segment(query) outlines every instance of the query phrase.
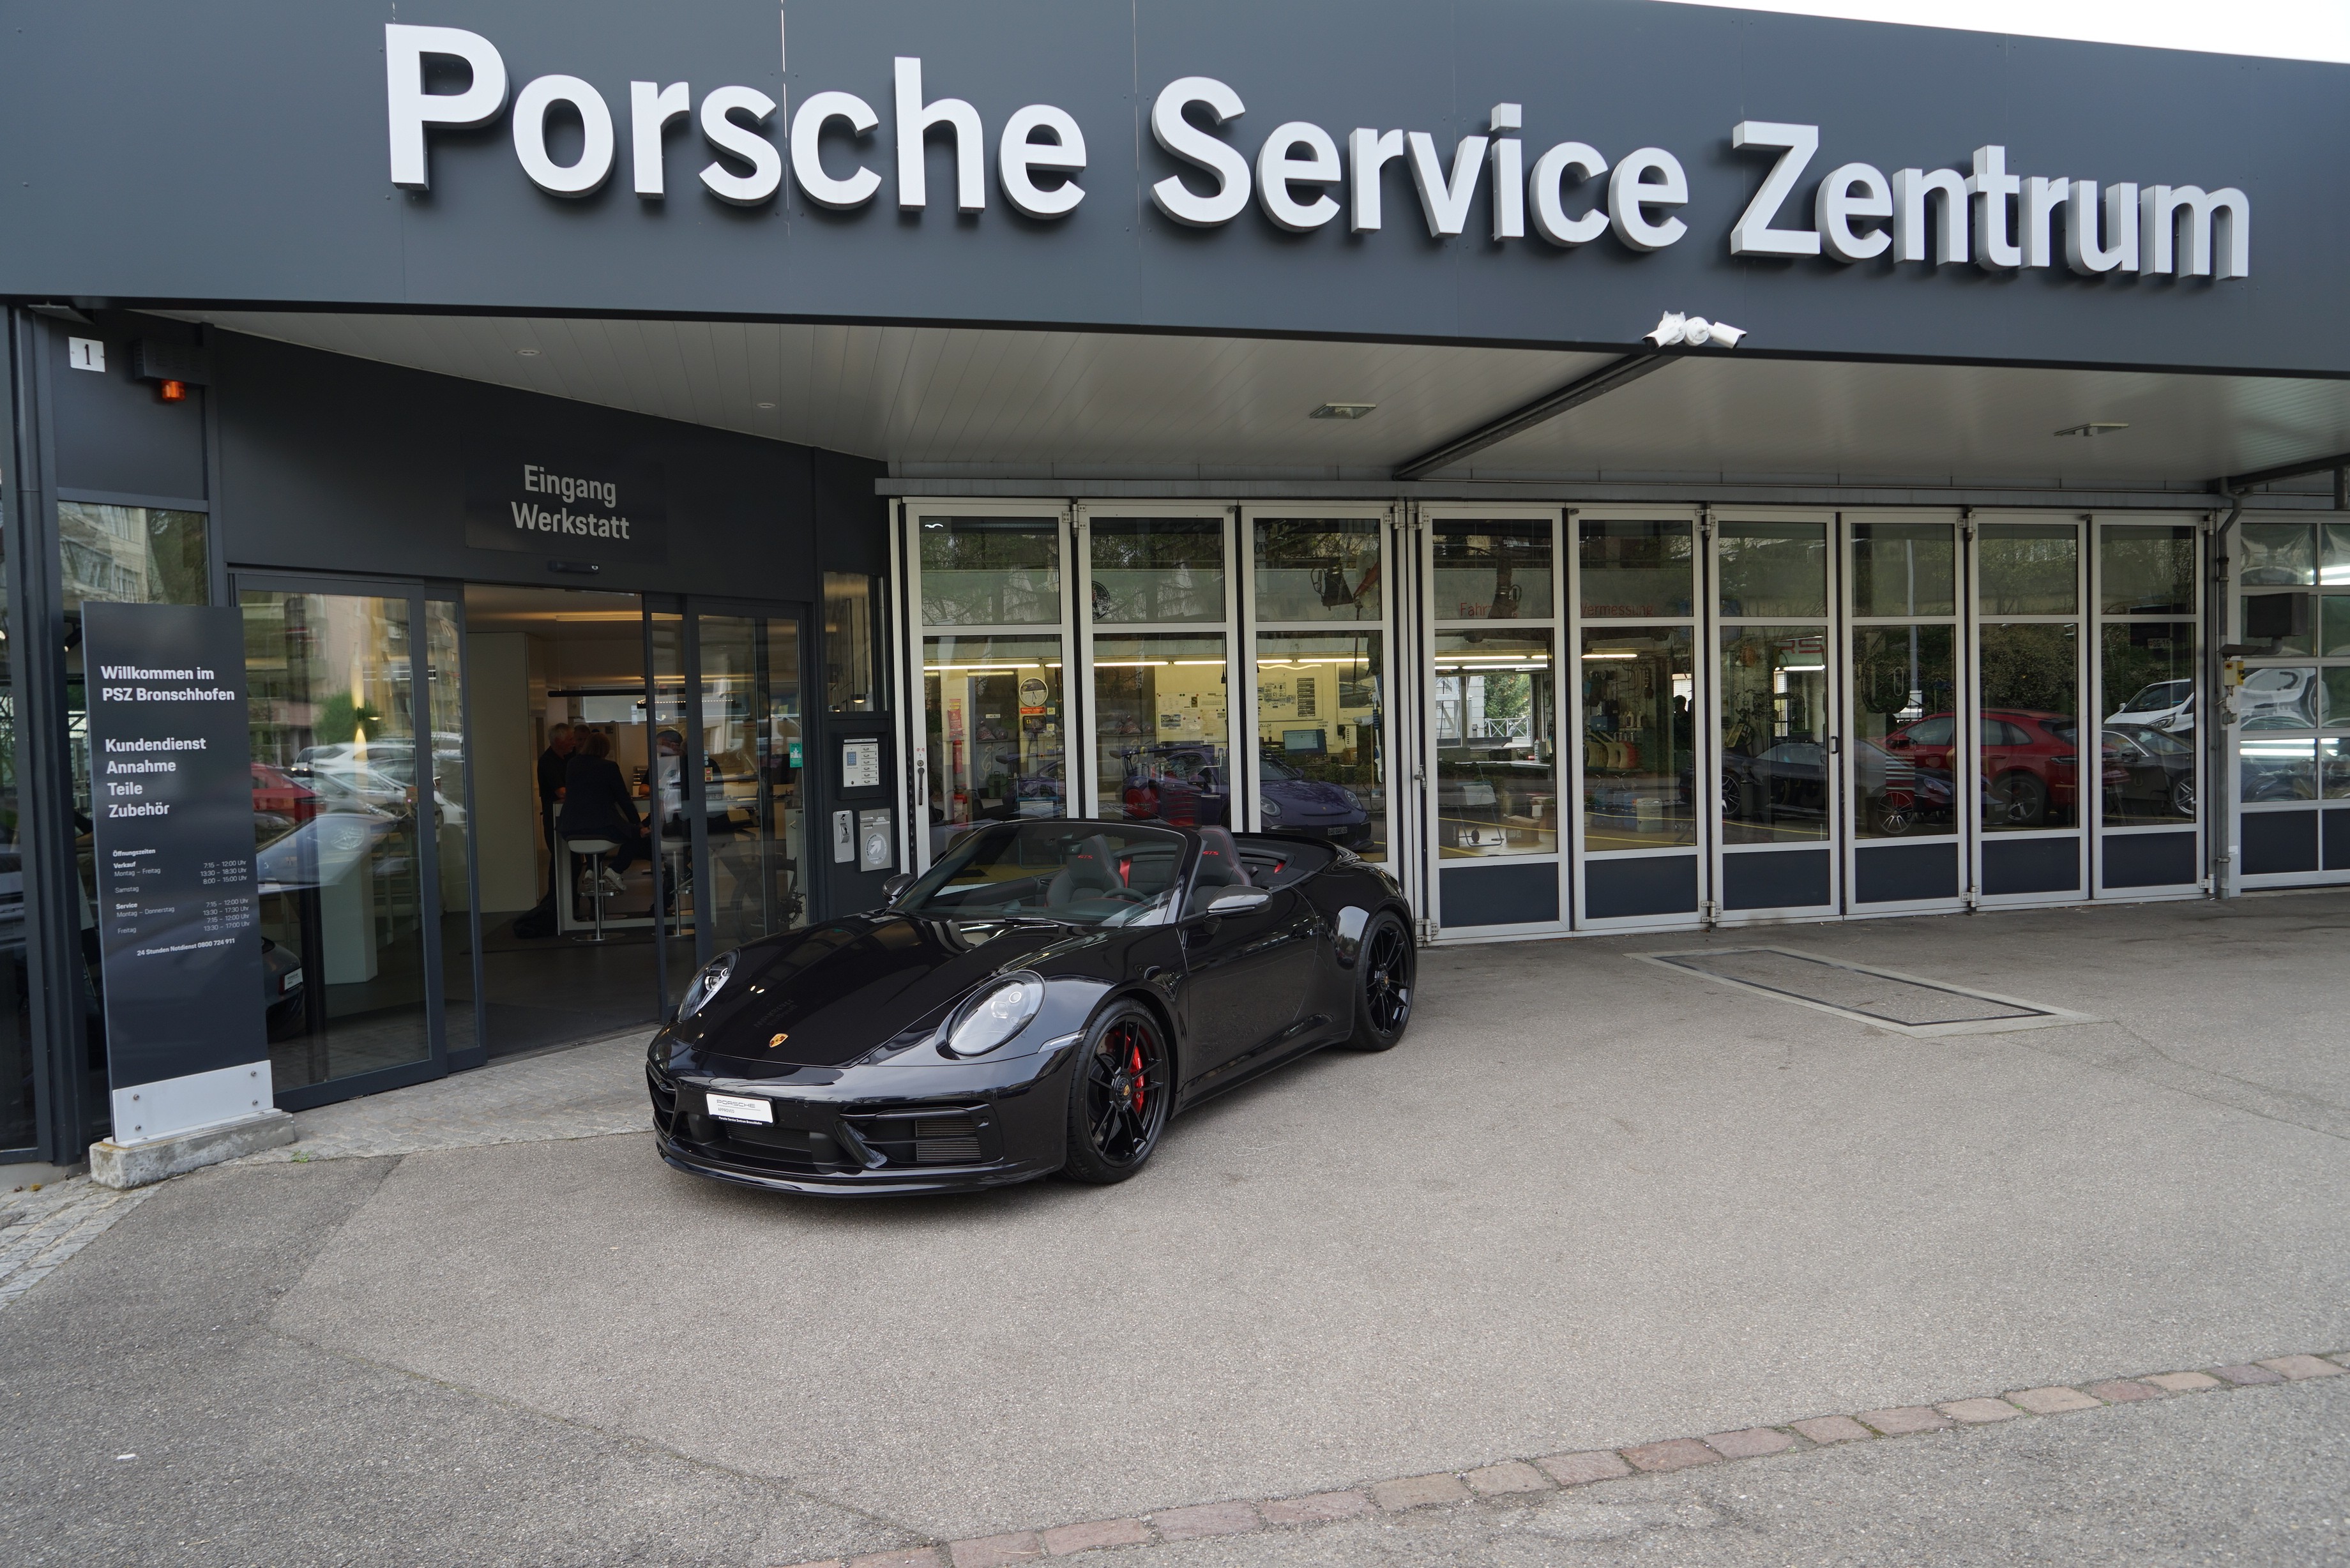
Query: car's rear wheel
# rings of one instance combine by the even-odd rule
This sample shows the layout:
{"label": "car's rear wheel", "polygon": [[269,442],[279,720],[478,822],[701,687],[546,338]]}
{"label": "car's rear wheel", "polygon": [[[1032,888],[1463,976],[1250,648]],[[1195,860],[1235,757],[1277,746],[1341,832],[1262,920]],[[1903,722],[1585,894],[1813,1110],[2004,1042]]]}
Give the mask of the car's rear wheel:
{"label": "car's rear wheel", "polygon": [[1172,1100],[1172,1065],[1165,1033],[1156,1015],[1139,1002],[1127,1002],[1112,1005],[1090,1028],[1081,1049],[1071,1085],[1065,1177],[1094,1185],[1122,1181],[1140,1169],[1156,1147]]}
{"label": "car's rear wheel", "polygon": [[1346,1044],[1352,1049],[1373,1052],[1389,1050],[1400,1041],[1410,1019],[1417,957],[1409,930],[1400,918],[1390,911],[1376,916],[1364,933],[1355,970],[1355,1031]]}
{"label": "car's rear wheel", "polygon": [[1987,788],[1987,816],[1992,825],[2017,827],[2038,827],[2044,819],[2049,797],[2047,787],[2040,779],[2027,772],[2016,771],[1996,777]]}

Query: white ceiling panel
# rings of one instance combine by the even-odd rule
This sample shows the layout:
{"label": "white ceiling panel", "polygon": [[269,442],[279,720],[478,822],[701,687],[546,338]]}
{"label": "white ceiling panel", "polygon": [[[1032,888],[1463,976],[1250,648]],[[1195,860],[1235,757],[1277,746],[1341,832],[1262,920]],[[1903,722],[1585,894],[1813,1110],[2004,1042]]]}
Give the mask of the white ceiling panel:
{"label": "white ceiling panel", "polygon": [[[1609,362],[1609,356],[1492,348],[1112,334],[678,321],[212,312],[200,317],[224,327],[386,362],[890,461],[901,474],[1080,478],[1372,478]],[[1689,357],[1430,478],[1767,480],[2094,485],[2187,482],[2350,450],[2350,382],[1987,368],[1771,360],[1722,353]],[[1321,403],[1376,403],[1359,421],[1310,419]],[[2053,433],[2093,421],[2128,427],[2091,440]]]}

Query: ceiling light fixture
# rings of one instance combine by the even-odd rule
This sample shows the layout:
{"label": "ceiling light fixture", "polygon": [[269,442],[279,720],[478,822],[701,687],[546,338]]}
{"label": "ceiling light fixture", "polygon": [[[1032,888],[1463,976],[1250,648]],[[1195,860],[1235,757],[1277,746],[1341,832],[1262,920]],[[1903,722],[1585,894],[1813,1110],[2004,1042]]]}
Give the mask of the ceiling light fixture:
{"label": "ceiling light fixture", "polygon": [[528,358],[539,357],[541,351],[536,348],[522,348],[515,350],[520,357]]}
{"label": "ceiling light fixture", "polygon": [[773,401],[762,400],[756,402],[755,407],[763,410],[773,410],[777,405]]}
{"label": "ceiling light fixture", "polygon": [[2130,428],[2126,421],[2093,421],[2056,431],[2052,434],[2060,438],[2069,437],[2090,438],[2118,432]]}
{"label": "ceiling light fixture", "polygon": [[1324,420],[1357,420],[1367,416],[1378,405],[1371,402],[1326,402],[1313,410],[1309,418]]}

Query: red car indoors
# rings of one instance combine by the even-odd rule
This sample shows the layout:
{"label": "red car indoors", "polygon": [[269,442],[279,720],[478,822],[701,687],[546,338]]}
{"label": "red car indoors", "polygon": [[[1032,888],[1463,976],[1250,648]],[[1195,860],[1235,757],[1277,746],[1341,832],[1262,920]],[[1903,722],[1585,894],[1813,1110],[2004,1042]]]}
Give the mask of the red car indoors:
{"label": "red car indoors", "polygon": [[[2074,717],[2041,710],[1987,710],[1981,715],[1980,762],[1984,824],[1993,829],[2069,826],[2074,819],[2078,795],[2078,723]],[[1957,716],[1948,712],[1928,715],[1890,732],[1882,743],[1896,755],[1910,759],[1918,768],[1946,771],[1955,777],[1959,764]]]}
{"label": "red car indoors", "polygon": [[255,811],[283,816],[298,823],[315,817],[319,808],[319,796],[271,764],[256,762],[251,763],[253,807]]}

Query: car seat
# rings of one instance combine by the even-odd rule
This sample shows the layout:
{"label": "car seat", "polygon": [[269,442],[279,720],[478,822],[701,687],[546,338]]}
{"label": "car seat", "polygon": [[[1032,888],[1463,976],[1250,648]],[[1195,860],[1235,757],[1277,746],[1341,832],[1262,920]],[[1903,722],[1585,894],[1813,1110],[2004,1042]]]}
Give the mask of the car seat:
{"label": "car seat", "polygon": [[1114,895],[1123,890],[1113,851],[1106,837],[1097,834],[1078,843],[1069,859],[1047,886],[1047,905],[1058,909],[1091,897]]}

